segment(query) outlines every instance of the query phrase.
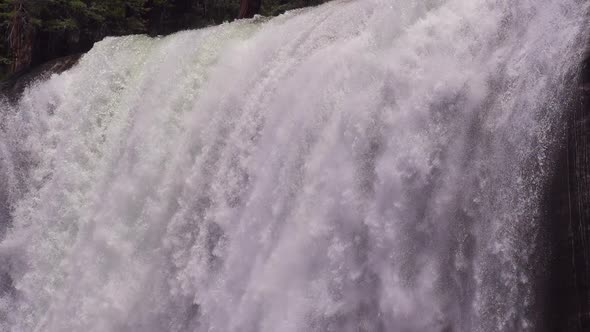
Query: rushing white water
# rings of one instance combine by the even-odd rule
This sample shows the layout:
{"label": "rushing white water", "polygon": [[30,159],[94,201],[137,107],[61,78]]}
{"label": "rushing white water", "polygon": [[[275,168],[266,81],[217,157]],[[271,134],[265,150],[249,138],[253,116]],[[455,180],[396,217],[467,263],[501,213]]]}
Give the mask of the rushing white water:
{"label": "rushing white water", "polygon": [[4,102],[0,116],[0,224],[8,227],[0,246],[0,331],[272,331],[539,331],[534,271],[546,267],[537,265],[540,203],[554,141],[549,132],[563,120],[562,97],[584,48],[580,43],[589,4],[574,0],[362,0],[331,2],[321,7],[293,12],[270,20],[256,19],[154,39],[142,36],[109,38],[97,44],[73,69],[28,88],[15,106]]}

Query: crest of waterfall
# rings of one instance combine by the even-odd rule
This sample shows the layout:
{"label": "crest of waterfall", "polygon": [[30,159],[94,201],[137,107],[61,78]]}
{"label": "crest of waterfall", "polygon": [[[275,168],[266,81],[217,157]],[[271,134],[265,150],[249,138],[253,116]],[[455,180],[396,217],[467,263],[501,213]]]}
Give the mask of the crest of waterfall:
{"label": "crest of waterfall", "polygon": [[97,44],[73,69],[28,87],[17,103],[0,103],[0,331],[179,331],[246,332],[269,331],[540,331],[535,276],[543,272],[540,201],[559,128],[564,115],[563,97],[582,56],[588,2],[575,0],[361,0],[332,2],[316,8],[291,12],[273,19],[258,18],[154,39],[143,36],[108,38]]}

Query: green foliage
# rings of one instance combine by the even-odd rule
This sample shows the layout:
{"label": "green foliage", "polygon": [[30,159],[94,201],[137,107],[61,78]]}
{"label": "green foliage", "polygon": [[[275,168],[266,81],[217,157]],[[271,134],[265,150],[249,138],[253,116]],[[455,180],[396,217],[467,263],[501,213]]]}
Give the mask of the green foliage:
{"label": "green foliage", "polygon": [[[15,21],[25,25],[26,31],[33,31],[30,48],[32,53],[33,64],[45,61],[55,57],[87,50],[93,42],[109,35],[118,35],[134,33],[145,33],[147,29],[146,13],[149,9],[147,6],[148,0],[0,0],[0,36],[5,37],[0,40],[0,77],[7,72],[15,51],[10,43],[10,36],[14,33]],[[159,0],[158,2],[169,2],[169,0]]]}

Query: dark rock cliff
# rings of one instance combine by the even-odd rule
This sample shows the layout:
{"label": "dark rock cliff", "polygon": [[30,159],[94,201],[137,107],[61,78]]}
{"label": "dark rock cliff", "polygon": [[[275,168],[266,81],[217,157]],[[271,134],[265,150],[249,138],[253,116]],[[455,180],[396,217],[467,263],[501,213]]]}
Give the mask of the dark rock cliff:
{"label": "dark rock cliff", "polygon": [[14,101],[19,97],[26,87],[35,81],[48,78],[53,74],[58,74],[69,69],[75,65],[83,54],[76,54],[63,57],[49,61],[39,66],[18,72],[12,75],[0,82],[0,93],[6,96],[9,100]]}
{"label": "dark rock cliff", "polygon": [[547,194],[548,233],[551,244],[547,251],[551,254],[547,295],[546,325],[550,331],[562,331],[575,332],[590,331],[590,53],[588,53],[581,66],[573,87],[574,91],[567,106],[566,139],[559,152],[555,166],[554,176]]}

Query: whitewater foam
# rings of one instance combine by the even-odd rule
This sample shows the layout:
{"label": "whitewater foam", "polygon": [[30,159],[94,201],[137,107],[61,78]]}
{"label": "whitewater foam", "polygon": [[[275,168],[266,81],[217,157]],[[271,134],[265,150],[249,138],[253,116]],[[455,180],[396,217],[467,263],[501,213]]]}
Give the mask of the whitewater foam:
{"label": "whitewater foam", "polygon": [[589,4],[573,0],[386,1],[388,0],[336,1],[316,8],[294,11],[273,19],[258,18],[154,39],[143,36],[108,38],[99,43],[70,70],[28,87],[16,105],[3,104],[0,114],[0,215],[10,227],[0,246],[0,278],[6,286],[0,292],[0,330],[5,331],[527,331],[538,331],[533,270],[538,267],[539,205],[555,138],[549,134],[563,118],[562,97],[583,51],[579,45]]}

